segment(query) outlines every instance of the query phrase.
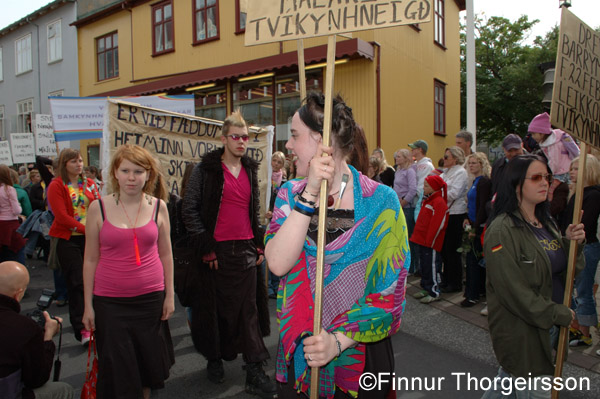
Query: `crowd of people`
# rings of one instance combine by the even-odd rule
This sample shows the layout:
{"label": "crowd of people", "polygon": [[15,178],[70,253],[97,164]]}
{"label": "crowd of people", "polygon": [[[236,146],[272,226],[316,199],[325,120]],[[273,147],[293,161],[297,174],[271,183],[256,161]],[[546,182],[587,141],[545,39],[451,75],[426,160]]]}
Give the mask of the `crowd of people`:
{"label": "crowd of people", "polygon": [[[598,325],[594,295],[600,246],[597,234],[600,208],[600,159],[587,153],[584,177],[583,220],[572,224],[579,148],[567,133],[551,128],[548,113],[534,117],[528,130],[538,147],[526,152],[519,134],[508,134],[501,143],[504,154],[491,165],[485,152],[473,152],[473,135],[461,130],[436,165],[428,158],[429,144],[419,139],[394,152],[394,166],[388,165],[381,147],[366,155],[364,133],[346,102],[339,95],[332,100],[332,144],[323,144],[324,96],[311,92],[292,118],[290,138],[285,145],[290,154],[274,152],[271,162],[271,200],[266,212],[267,224],[261,223],[258,163],[246,155],[249,137],[247,124],[239,110],[225,120],[220,138],[222,147],[204,155],[199,163],[189,163],[183,176],[181,197],[167,193],[160,167],[151,153],[136,145],[122,145],[111,155],[106,188],[98,168],[85,167],[79,150],[63,149],[55,161],[38,156],[36,164],[16,171],[0,164],[0,348],[11,356],[0,355],[0,392],[7,397],[72,398],[73,390],[65,384],[48,383],[55,348],[52,340],[62,322],[44,313],[44,327],[17,313],[30,277],[24,264],[35,252],[53,268],[57,305],[67,306],[74,337],[86,347],[93,338],[98,346],[97,398],[149,398],[151,390],[163,388],[175,359],[168,321],[174,311],[176,295],[185,307],[194,347],[207,361],[206,376],[214,385],[226,380],[224,363],[242,355],[246,372],[245,391],[266,398],[309,397],[312,368],[319,367],[319,396],[327,398],[385,398],[394,393],[389,384],[368,392],[358,385],[360,373],[394,373],[394,352],[390,337],[400,329],[408,276],[420,277],[421,290],[412,295],[424,305],[440,300],[443,294],[465,292],[460,305],[468,308],[486,300],[482,315],[489,315],[489,327],[502,378],[535,377],[553,374],[553,362],[548,356],[557,340],[559,327],[570,327],[571,346],[592,346],[590,328]],[[320,331],[312,332],[321,199],[326,203],[322,324]],[[578,245],[576,289],[572,309],[563,305],[568,250],[573,239]],[[268,298],[277,300],[277,353],[270,354],[263,339],[271,333]],[[268,377],[262,366],[274,357],[275,379]],[[484,398],[501,397],[492,388]],[[327,181],[328,193],[321,192],[322,182]]]}

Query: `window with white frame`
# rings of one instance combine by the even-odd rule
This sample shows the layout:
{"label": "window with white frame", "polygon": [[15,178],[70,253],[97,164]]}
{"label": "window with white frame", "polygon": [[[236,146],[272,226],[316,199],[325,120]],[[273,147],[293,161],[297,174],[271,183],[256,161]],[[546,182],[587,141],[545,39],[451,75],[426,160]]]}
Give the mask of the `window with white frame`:
{"label": "window with white frame", "polygon": [[26,132],[31,132],[31,124],[33,108],[33,98],[28,99],[17,102],[17,132],[21,133]]}
{"label": "window with white frame", "polygon": [[56,91],[51,92],[47,95],[50,97],[63,97],[64,95],[64,90],[58,90]]}
{"label": "window with white frame", "polygon": [[4,105],[0,105],[0,138],[4,139]]}
{"label": "window with white frame", "polygon": [[16,75],[24,73],[32,70],[32,59],[31,38],[31,34],[29,34],[20,38],[15,41],[15,49]]}
{"label": "window with white frame", "polygon": [[445,0],[435,0],[434,15],[434,24],[435,42],[440,45],[445,46]]}
{"label": "window with white frame", "polygon": [[3,66],[2,47],[0,47],[0,81],[4,80],[3,79]]}
{"label": "window with white frame", "polygon": [[47,40],[48,64],[62,59],[62,51],[61,28],[61,21],[60,19],[47,25]]}

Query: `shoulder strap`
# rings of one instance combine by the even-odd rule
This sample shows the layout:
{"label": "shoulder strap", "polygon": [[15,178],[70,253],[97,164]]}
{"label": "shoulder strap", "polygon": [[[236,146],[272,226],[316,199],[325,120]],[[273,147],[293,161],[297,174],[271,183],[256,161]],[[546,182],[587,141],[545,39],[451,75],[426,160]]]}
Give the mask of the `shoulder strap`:
{"label": "shoulder strap", "polygon": [[154,220],[156,224],[157,222],[160,208],[160,204],[161,200],[158,198],[156,198],[156,202],[155,209],[156,207],[155,213],[155,215]]}
{"label": "shoulder strap", "polygon": [[103,200],[104,199],[100,198],[98,199],[101,213],[102,221],[106,220],[105,219],[105,214],[104,209]]}

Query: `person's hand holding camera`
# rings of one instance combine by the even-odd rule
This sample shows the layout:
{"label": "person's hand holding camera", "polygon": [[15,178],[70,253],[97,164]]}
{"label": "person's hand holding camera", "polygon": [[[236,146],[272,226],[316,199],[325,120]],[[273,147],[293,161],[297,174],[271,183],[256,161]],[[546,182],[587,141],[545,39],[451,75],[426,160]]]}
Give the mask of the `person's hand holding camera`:
{"label": "person's hand holding camera", "polygon": [[62,325],[63,320],[59,317],[52,318],[47,311],[44,311],[43,314],[45,318],[44,335],[44,341],[50,341],[59,331],[59,321]]}

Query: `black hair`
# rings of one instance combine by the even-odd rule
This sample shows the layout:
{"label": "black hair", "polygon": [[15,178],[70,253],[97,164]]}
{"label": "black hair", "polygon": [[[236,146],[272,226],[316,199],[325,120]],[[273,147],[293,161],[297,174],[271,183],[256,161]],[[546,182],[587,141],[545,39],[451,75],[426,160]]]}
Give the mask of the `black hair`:
{"label": "black hair", "polygon": [[[493,206],[493,213],[490,222],[500,215],[506,213],[514,220],[516,224],[523,224],[521,219],[514,217],[513,212],[520,210],[520,202],[517,195],[517,189],[521,190],[518,196],[522,197],[522,189],[529,166],[535,161],[543,163],[550,175],[551,171],[545,159],[538,155],[528,154],[526,155],[516,156],[509,161],[506,172],[502,177],[502,181],[499,187]],[[550,227],[557,229],[556,224],[550,214],[550,204],[547,199],[535,206],[535,216],[542,224],[546,228]]]}
{"label": "black hair", "polygon": [[[348,107],[339,94],[333,99],[332,114],[332,127],[331,132],[337,146],[345,156],[349,156],[353,153],[354,145],[355,131],[357,127],[353,117],[352,109]],[[324,110],[325,98],[323,94],[319,92],[308,92],[305,103],[298,111],[300,119],[313,131],[323,134]]]}

